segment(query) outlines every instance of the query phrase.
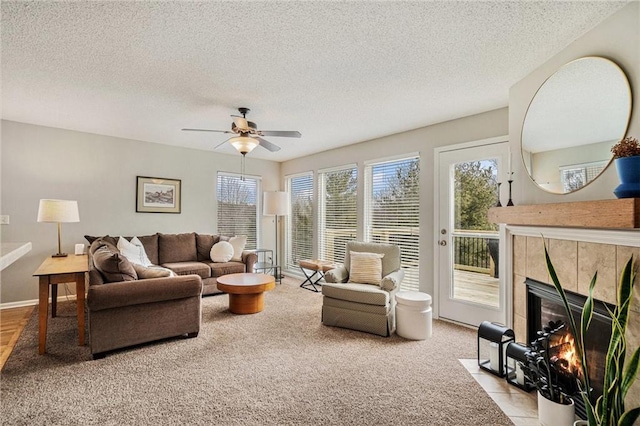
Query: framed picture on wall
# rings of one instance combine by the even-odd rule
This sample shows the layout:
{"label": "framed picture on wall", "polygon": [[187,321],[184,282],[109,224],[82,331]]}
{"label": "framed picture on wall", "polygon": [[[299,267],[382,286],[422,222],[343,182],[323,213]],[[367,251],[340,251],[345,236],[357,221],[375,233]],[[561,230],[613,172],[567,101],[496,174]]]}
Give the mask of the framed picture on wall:
{"label": "framed picture on wall", "polygon": [[173,179],[151,177],[137,176],[136,212],[155,213],[181,213],[181,180]]}

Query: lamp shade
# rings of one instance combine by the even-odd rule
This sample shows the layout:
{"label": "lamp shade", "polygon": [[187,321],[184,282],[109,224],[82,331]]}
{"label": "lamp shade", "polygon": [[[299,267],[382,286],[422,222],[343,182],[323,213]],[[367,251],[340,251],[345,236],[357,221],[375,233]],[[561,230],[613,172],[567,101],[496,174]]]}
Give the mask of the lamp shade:
{"label": "lamp shade", "polygon": [[55,222],[60,223],[79,222],[79,214],[77,201],[65,200],[41,199],[39,203],[37,222]]}
{"label": "lamp shade", "polygon": [[251,152],[255,148],[259,145],[259,141],[251,137],[245,136],[240,136],[238,137],[232,137],[229,141],[234,148],[243,155]]}
{"label": "lamp shade", "polygon": [[263,203],[263,215],[268,216],[283,216],[288,214],[288,193],[281,191],[270,191],[264,192]]}

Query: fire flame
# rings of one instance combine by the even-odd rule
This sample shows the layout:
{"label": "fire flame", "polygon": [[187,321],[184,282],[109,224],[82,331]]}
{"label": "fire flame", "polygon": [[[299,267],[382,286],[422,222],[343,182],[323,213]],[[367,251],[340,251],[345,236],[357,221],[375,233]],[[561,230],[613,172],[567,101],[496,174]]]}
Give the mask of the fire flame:
{"label": "fire flame", "polygon": [[565,373],[568,373],[581,378],[581,362],[577,355],[576,342],[573,336],[570,332],[566,332],[563,336],[558,338],[556,342],[552,347],[555,357],[564,361],[556,364],[561,366]]}

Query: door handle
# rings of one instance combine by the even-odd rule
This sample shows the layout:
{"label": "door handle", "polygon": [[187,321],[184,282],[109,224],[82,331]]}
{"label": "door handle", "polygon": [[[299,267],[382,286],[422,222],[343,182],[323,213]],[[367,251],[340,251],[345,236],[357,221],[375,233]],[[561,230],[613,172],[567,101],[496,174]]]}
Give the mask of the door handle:
{"label": "door handle", "polygon": [[447,244],[447,241],[445,240],[440,240],[439,243],[439,245],[444,246],[448,245]]}

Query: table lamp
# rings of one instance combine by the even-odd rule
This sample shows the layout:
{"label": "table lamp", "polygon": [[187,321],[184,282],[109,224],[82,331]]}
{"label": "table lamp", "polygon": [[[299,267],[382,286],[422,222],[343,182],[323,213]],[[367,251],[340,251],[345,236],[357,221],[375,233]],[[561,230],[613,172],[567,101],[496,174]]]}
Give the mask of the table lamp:
{"label": "table lamp", "polygon": [[65,200],[41,199],[39,203],[37,222],[53,222],[58,224],[58,252],[51,257],[66,257],[67,253],[62,253],[61,246],[61,223],[79,222],[79,214],[77,201]]}

